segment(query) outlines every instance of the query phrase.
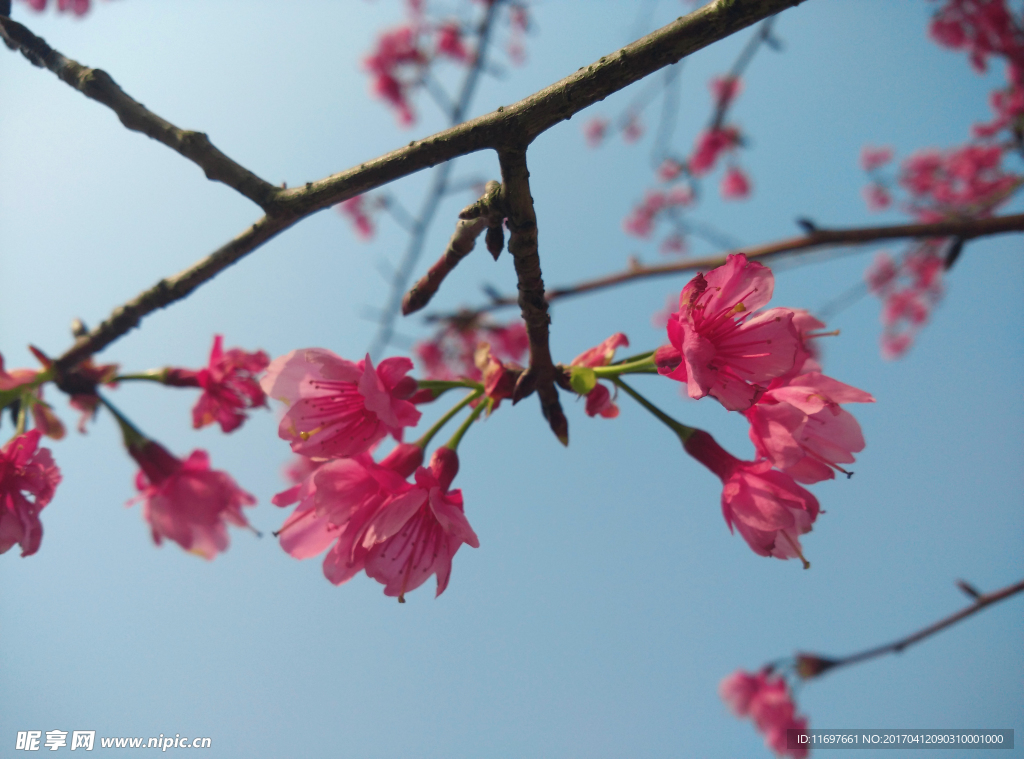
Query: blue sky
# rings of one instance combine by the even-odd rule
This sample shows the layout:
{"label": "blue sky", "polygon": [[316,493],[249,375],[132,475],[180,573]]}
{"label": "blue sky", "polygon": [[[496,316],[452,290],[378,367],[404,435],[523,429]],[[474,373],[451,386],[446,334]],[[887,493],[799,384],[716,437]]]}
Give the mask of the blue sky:
{"label": "blue sky", "polygon": [[[715,693],[722,676],[805,650],[841,655],[904,635],[963,606],[957,577],[988,591],[1019,580],[1024,570],[1022,332],[1014,311],[1024,289],[1020,235],[970,243],[949,278],[946,296],[909,356],[895,363],[879,358],[878,301],[862,299],[833,317],[826,373],[874,394],[878,403],[854,409],[868,441],[853,478],[812,486],[826,512],[803,543],[814,568],[757,557],[722,523],[719,481],[683,454],[675,437],[624,397],[618,420],[591,419],[565,397],[573,443],[564,450],[548,432],[533,400],[502,410],[467,436],[457,481],[482,547],[458,552],[449,589],[435,600],[431,581],[400,606],[364,575],[339,588],[324,581],[318,560],[294,561],[269,537],[286,515],[270,503],[290,451],[276,435],[276,411],[259,413],[233,435],[190,429],[191,392],[125,385],[114,399],[140,427],[181,456],[200,447],[260,500],[249,516],[265,538],[234,530],[230,550],[211,563],[151,541],[137,507],[127,508],[135,469],[109,416],[51,446],[65,479],[42,516],[46,535],[38,555],[0,557],[0,744],[6,757],[19,730],[94,729],[100,736],[211,736],[210,757],[569,757],[768,756],[754,728],[731,717]],[[205,255],[258,218],[258,209],[171,151],[121,127],[111,112],[7,51],[0,58],[0,347],[8,366],[31,366],[30,342],[55,355],[67,347],[72,317],[92,325],[137,292]],[[347,168],[444,126],[425,98],[416,127],[400,130],[358,67],[378,31],[401,19],[398,1],[290,2],[101,1],[86,20],[32,13],[17,1],[14,15],[68,56],[108,71],[134,97],[179,126],[205,131],[220,148],[268,180],[296,185]],[[783,51],[758,53],[733,114],[752,142],[742,159],[756,190],[746,203],[724,203],[708,193],[698,216],[746,245],[795,235],[798,216],[832,227],[900,222],[900,213],[870,215],[863,206],[858,154],[862,144],[892,144],[899,153],[963,143],[973,122],[988,119],[987,95],[1001,75],[972,73],[963,55],[938,48],[925,35],[930,2],[810,0],[777,19]],[[398,261],[405,235],[386,219],[372,244],[358,242],[338,214],[326,211],[303,222],[100,354],[128,369],[204,365],[212,337],[273,355],[316,345],[353,359],[363,356],[375,327],[363,314],[387,296],[377,263]],[[1022,602],[1018,597],[900,655],[835,673],[802,687],[797,700],[816,728],[1024,728]],[[635,94],[627,90],[542,135],[528,153],[545,281],[554,286],[620,269],[630,254],[658,261],[656,248],[625,236],[619,223],[650,183],[646,142],[588,150],[580,126],[592,115],[616,116]],[[475,115],[515,101],[631,41],[637,3],[547,1],[536,6],[526,65],[486,81],[471,110]],[[618,330],[640,351],[666,341],[649,319],[687,279],[681,275],[566,301],[553,308],[552,353],[564,362]],[[873,253],[863,252],[778,266],[774,304],[815,310],[859,281]],[[696,54],[684,64],[676,147],[684,153],[712,107],[705,82],[728,68],[749,31]],[[683,421],[706,429],[738,456],[753,456],[744,420],[708,400],[690,402],[671,381],[643,377],[634,384]],[[435,302],[440,309],[482,302],[482,284],[514,290],[511,261],[475,254],[446,282]],[[440,254],[467,195],[444,202],[424,259]],[[461,158],[455,176],[497,177],[493,154]],[[424,172],[388,188],[413,208],[430,176]],[[653,3],[652,25],[681,13],[675,0]],[[403,335],[422,338],[427,328],[414,318],[398,326]],[[69,427],[74,415],[50,393]]]}

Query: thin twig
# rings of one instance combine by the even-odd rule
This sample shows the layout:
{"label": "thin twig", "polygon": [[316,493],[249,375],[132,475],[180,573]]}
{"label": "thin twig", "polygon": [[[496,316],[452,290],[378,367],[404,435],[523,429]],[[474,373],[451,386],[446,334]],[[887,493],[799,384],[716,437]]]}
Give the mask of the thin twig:
{"label": "thin twig", "polygon": [[268,211],[280,189],[262,179],[227,156],[214,146],[205,133],[181,129],[152,112],[125,93],[105,71],[87,67],[59,53],[23,25],[4,16],[0,16],[0,34],[11,47],[19,50],[34,65],[48,69],[73,88],[113,110],[125,127],[142,133],[166,145],[199,166],[210,180],[222,182]]}
{"label": "thin twig", "polygon": [[969,606],[914,633],[887,644],[875,647],[838,659],[805,655],[798,655],[798,662],[801,656],[811,658],[820,664],[818,669],[809,674],[812,676],[841,667],[859,663],[891,653],[900,653],[911,646],[973,615],[987,607],[1024,591],[1024,580],[988,594],[979,594]]}
{"label": "thin twig", "polygon": [[[844,229],[816,229],[807,235],[753,247],[738,248],[722,255],[686,259],[666,264],[650,265],[633,264],[623,271],[564,287],[551,289],[545,295],[547,302],[567,297],[595,291],[637,280],[692,271],[705,271],[724,264],[727,255],[743,253],[749,259],[769,259],[775,256],[806,251],[828,246],[860,245],[884,240],[908,238],[958,237],[965,240],[986,236],[1024,231],[1024,213],[989,218],[948,221],[932,223]],[[481,314],[517,304],[518,300],[511,296],[500,296],[475,311]],[[429,320],[444,319],[446,315],[430,315]]]}

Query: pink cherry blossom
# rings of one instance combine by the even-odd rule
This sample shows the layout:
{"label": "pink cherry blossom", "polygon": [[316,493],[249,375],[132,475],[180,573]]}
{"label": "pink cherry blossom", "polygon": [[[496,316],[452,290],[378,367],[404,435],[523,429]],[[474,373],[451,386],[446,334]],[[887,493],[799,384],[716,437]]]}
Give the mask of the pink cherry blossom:
{"label": "pink cherry blossom", "polygon": [[929,29],[930,34],[939,44],[955,49],[967,50],[972,67],[979,72],[985,72],[988,58],[993,55],[1005,57],[1019,66],[1024,66],[1024,32],[1015,22],[1005,0],[948,0],[935,15]]}
{"label": "pink cherry blossom", "polygon": [[740,460],[725,451],[708,433],[697,430],[686,441],[683,446],[687,452],[719,477],[724,484],[721,502],[723,514],[730,531],[737,530],[755,553],[762,556],[773,556],[780,559],[800,558],[806,567],[810,566],[803,557],[799,536],[808,533],[819,512],[819,503],[811,493],[798,485],[790,475],[774,470],[770,461],[749,462]]}
{"label": "pink cherry blossom", "polygon": [[422,71],[430,62],[419,46],[419,29],[413,25],[406,25],[382,33],[378,39],[376,50],[364,59],[364,66],[373,78],[372,90],[395,108],[401,125],[408,126],[414,122],[415,117],[408,99],[410,87],[421,78]]}
{"label": "pink cherry blossom", "polygon": [[270,358],[262,351],[250,353],[236,347],[224,352],[222,335],[215,335],[207,367],[196,371],[184,369],[168,369],[166,384],[177,386],[200,386],[204,391],[192,410],[193,426],[197,429],[215,422],[219,423],[223,432],[228,433],[238,428],[247,418],[243,410],[266,406],[266,397],[255,376],[267,368]]}
{"label": "pink cherry blossom", "polygon": [[899,271],[890,255],[884,251],[876,254],[874,261],[865,273],[865,277],[870,291],[877,294],[888,288],[898,275]]}
{"label": "pink cherry blossom", "polygon": [[659,166],[657,173],[658,179],[665,182],[669,182],[675,180],[682,174],[684,167],[679,161],[669,158],[665,158]]}
{"label": "pink cherry blossom", "polygon": [[996,115],[994,120],[987,124],[977,124],[973,126],[972,131],[975,137],[986,139],[994,137],[1004,129],[1018,124],[1024,117],[1024,66],[1008,65],[1009,86],[1005,89],[997,89],[990,94],[990,104]]}
{"label": "pink cherry blossom", "polygon": [[387,358],[375,369],[369,357],[355,363],[344,359],[325,349],[311,348],[293,351],[273,361],[260,383],[267,395],[290,404],[279,426],[279,437],[290,441],[293,452],[316,459],[353,456],[366,451],[388,433],[400,440],[404,428],[417,425],[421,415],[407,399],[417,390],[416,380],[405,375],[412,369],[412,361],[403,357]]}
{"label": "pink cherry blossom", "polygon": [[385,585],[384,594],[398,597],[400,602],[404,601],[404,594],[420,586],[432,575],[436,575],[436,595],[443,593],[449,582],[453,557],[464,542],[474,548],[479,547],[479,541],[465,517],[461,490],[450,491],[449,487],[458,469],[458,457],[454,450],[439,447],[432,457],[429,468],[419,468],[415,474],[416,487],[384,504],[367,526],[362,544],[369,549],[365,561],[366,574]]}
{"label": "pink cherry blossom", "polygon": [[587,145],[592,148],[598,147],[603,141],[606,135],[610,123],[608,119],[600,117],[594,117],[584,123],[583,127],[584,135]]}
{"label": "pink cherry blossom", "polygon": [[942,277],[944,268],[943,251],[948,242],[931,239],[916,243],[897,264],[886,254],[879,254],[866,274],[870,291],[882,300],[883,335],[881,339],[883,356],[891,360],[902,356],[912,345],[917,334],[928,322],[931,312],[941,300],[944,291]]}
{"label": "pink cherry blossom", "polygon": [[740,139],[739,131],[735,127],[725,126],[705,131],[700,134],[689,162],[689,170],[695,176],[701,176],[710,172],[714,167],[721,155],[739,145]]}
{"label": "pink cherry blossom", "polygon": [[732,166],[726,172],[721,181],[720,190],[721,194],[724,199],[744,199],[750,196],[751,187],[749,179],[745,173],[738,167]]}
{"label": "pink cherry blossom", "polygon": [[366,195],[358,195],[337,205],[338,212],[347,218],[353,225],[358,236],[365,241],[373,238],[375,232],[375,228],[373,220],[369,213]]}
{"label": "pink cherry blossom", "polygon": [[808,722],[806,718],[796,714],[796,705],[784,678],[773,674],[767,669],[753,675],[740,670],[722,680],[719,687],[720,695],[736,716],[751,718],[759,732],[765,735],[765,742],[777,755],[803,759],[810,754],[806,747],[788,748],[788,730],[806,732]]}
{"label": "pink cherry blossom", "polygon": [[717,76],[710,79],[709,86],[718,108],[723,108],[729,105],[743,90],[743,85],[742,80],[734,77],[726,76],[723,77]]}
{"label": "pink cherry blossom", "polygon": [[20,545],[22,558],[38,552],[42,536],[42,526],[38,514],[51,501],[57,486],[61,481],[61,474],[54,462],[49,449],[38,447],[41,436],[40,430],[34,429],[10,439],[0,450],[0,554],[6,552],[16,543]]}
{"label": "pink cherry blossom", "polygon": [[688,251],[686,239],[682,234],[674,233],[666,237],[659,246],[659,252],[664,255],[670,255],[685,256]]}
{"label": "pink cherry blossom", "polygon": [[789,474],[798,482],[811,483],[834,478],[834,470],[849,474],[840,465],[854,462],[854,453],[863,450],[865,443],[859,424],[850,413],[840,408],[838,404],[875,402],[870,394],[826,376],[816,370],[791,378],[774,380],[764,395],[752,406],[744,412],[751,425],[749,434],[759,457],[767,459],[777,468]]}
{"label": "pink cherry blossom", "polygon": [[239,488],[231,476],[224,472],[210,469],[208,454],[202,450],[196,450],[184,461],[178,459],[153,440],[129,445],[129,452],[142,468],[135,479],[140,495],[131,502],[143,500],[143,517],[150,526],[154,542],[159,546],[165,537],[178,543],[184,549],[208,559],[228,548],[227,523],[242,527],[250,527],[241,508],[256,504],[256,498]]}
{"label": "pink cherry blossom", "polygon": [[[616,333],[605,340],[597,346],[589,349],[578,356],[571,362],[570,366],[600,367],[609,365],[613,359],[617,347],[628,347],[629,343],[628,338],[622,333]],[[605,418],[616,418],[619,414],[619,410],[606,386],[599,382],[586,395],[585,413],[591,417],[600,415]]]}
{"label": "pink cherry blossom", "polygon": [[874,183],[863,187],[862,194],[869,210],[873,212],[881,211],[890,207],[892,203],[892,199],[890,193],[884,186]]}
{"label": "pink cherry blossom", "polygon": [[975,217],[987,217],[1020,186],[1024,178],[1002,168],[1003,149],[999,146],[966,145],[949,151],[927,150],[919,151],[906,159],[900,167],[899,183],[911,194],[908,210],[923,221],[934,221],[966,214]]}
{"label": "pink cherry blossom", "polygon": [[880,146],[878,147],[866,145],[861,149],[860,160],[860,164],[863,170],[868,171],[873,171],[887,164],[892,160],[894,153],[892,148],[888,146]]}
{"label": "pink cherry blossom", "polygon": [[439,54],[444,55],[457,61],[465,63],[470,61],[471,55],[464,43],[462,36],[462,30],[457,22],[451,21],[442,24],[438,27],[436,47]]}
{"label": "pink cherry blossom", "polygon": [[777,308],[755,313],[770,300],[775,280],[769,268],[738,255],[729,255],[725,264],[704,275],[699,274],[685,286],[680,295],[678,312],[671,315],[666,328],[670,344],[658,350],[656,356],[660,373],[672,379],[686,383],[689,397],[698,399],[711,394],[730,410],[744,410],[754,403],[771,380],[792,370],[802,343],[793,324],[794,310]]}
{"label": "pink cherry blossom", "polygon": [[[63,12],[71,11],[78,16],[84,16],[90,9],[90,0],[60,0],[56,3],[58,11]],[[25,0],[35,11],[44,11],[48,3],[48,0]]]}
{"label": "pink cherry blossom", "polygon": [[644,128],[638,114],[634,113],[629,113],[625,122],[622,128],[622,134],[623,140],[627,143],[633,143],[639,140],[644,135]]}
{"label": "pink cherry blossom", "polygon": [[413,352],[422,365],[427,378],[445,380],[464,378],[476,381],[481,380],[481,371],[475,360],[477,348],[481,342],[488,342],[495,357],[501,361],[515,363],[522,361],[529,347],[529,340],[524,323],[519,320],[504,324],[482,322],[477,319],[462,321],[456,318],[445,323],[431,339],[414,344]]}

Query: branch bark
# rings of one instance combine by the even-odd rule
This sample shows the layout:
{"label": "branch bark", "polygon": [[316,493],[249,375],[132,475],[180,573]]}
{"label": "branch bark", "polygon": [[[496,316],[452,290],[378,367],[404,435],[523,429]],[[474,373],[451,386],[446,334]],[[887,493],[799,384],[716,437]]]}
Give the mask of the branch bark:
{"label": "branch bark", "polygon": [[205,133],[181,129],[152,112],[125,93],[105,71],[84,66],[55,50],[24,26],[4,16],[0,16],[0,34],[12,49],[17,49],[34,65],[50,70],[71,87],[113,110],[123,125],[130,130],[140,132],[166,145],[199,166],[210,180],[224,183],[266,210],[273,204],[274,197],[280,190],[229,158],[212,144]]}
{"label": "branch bark", "polygon": [[537,390],[542,412],[555,434],[564,445],[568,445],[568,423],[561,408],[555,383],[558,374],[551,357],[549,343],[549,318],[538,249],[537,221],[529,183],[525,146],[503,150],[499,154],[502,177],[502,190],[510,235],[508,249],[513,258],[518,280],[518,301],[529,338],[529,366],[517,382],[512,396],[513,404]]}
{"label": "branch bark", "polygon": [[[1016,214],[988,218],[848,229],[816,229],[806,235],[753,247],[738,248],[716,256],[686,259],[671,263],[651,266],[633,264],[623,271],[581,282],[577,284],[548,290],[545,295],[547,302],[615,286],[642,279],[692,271],[705,271],[724,264],[727,256],[742,253],[749,259],[769,259],[776,256],[830,246],[861,245],[885,240],[919,238],[951,237],[966,240],[1007,233],[1024,232],[1024,214]],[[475,314],[490,312],[505,307],[516,305],[518,301],[514,296],[501,296],[492,299],[491,303],[471,312]],[[447,314],[429,315],[431,321],[447,319]]]}

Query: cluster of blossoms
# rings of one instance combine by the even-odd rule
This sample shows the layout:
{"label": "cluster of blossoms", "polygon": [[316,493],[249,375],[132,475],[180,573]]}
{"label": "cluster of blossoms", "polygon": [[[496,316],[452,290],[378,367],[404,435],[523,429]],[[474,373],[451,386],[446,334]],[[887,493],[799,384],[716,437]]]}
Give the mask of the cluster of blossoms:
{"label": "cluster of blossoms", "polygon": [[[285,551],[299,560],[316,556],[329,548],[322,571],[333,584],[342,584],[361,571],[385,585],[385,595],[403,597],[436,574],[438,596],[447,588],[453,557],[464,542],[476,548],[480,543],[465,517],[461,491],[449,489],[458,469],[457,443],[436,449],[427,468],[422,466],[427,439],[418,444],[401,443],[404,428],[416,426],[421,416],[413,402],[434,399],[432,392],[418,392],[418,382],[407,375],[413,364],[408,358],[388,358],[375,367],[368,356],[359,362],[347,361],[324,349],[295,350],[273,361],[261,383],[268,395],[289,404],[278,432],[302,458],[291,468],[296,485],[275,496],[272,502],[279,506],[298,505],[277,534]],[[379,464],[369,455],[388,433],[399,443]]]}
{"label": "cluster of blossoms", "polygon": [[[78,16],[84,16],[90,9],[91,0],[57,0],[55,4],[59,12],[72,12]],[[33,9],[40,12],[45,10],[48,4],[49,0],[22,0],[29,4]]]}
{"label": "cluster of blossoms", "polygon": [[529,348],[529,342],[525,325],[519,320],[506,324],[489,323],[472,316],[447,320],[429,340],[419,342],[413,348],[413,352],[423,367],[426,379],[449,380],[460,378],[478,381],[483,377],[477,353],[479,345],[484,342],[489,345],[491,355],[504,362],[521,363]]}
{"label": "cluster of blossoms", "polygon": [[[250,353],[237,348],[224,350],[222,336],[216,335],[207,366],[196,370],[170,367],[134,375],[118,375],[118,365],[97,365],[89,358],[56,381],[52,362],[37,349],[32,349],[44,365],[43,371],[20,369],[7,373],[0,357],[0,405],[18,408],[18,433],[4,446],[0,461],[0,553],[19,542],[24,557],[37,551],[43,534],[38,512],[51,501],[61,476],[48,449],[37,447],[42,434],[58,440],[65,434],[63,425],[42,398],[42,385],[54,380],[69,397],[71,406],[82,412],[79,431],[84,433],[86,423],[94,417],[102,401],[96,388],[101,384],[114,387],[122,381],[147,380],[171,386],[200,388],[202,392],[191,413],[195,429],[217,422],[225,433],[233,431],[244,422],[246,410],[267,405],[257,377],[270,363],[264,352]],[[176,458],[159,444],[145,437],[122,415],[107,403],[122,429],[126,447],[141,468],[135,482],[140,495],[131,502],[143,501],[143,515],[158,546],[166,538],[207,559],[228,548],[226,523],[249,527],[240,508],[255,504],[255,498],[241,489],[228,474],[211,469],[206,451],[196,450],[184,461]],[[24,432],[31,418],[33,428]]]}
{"label": "cluster of blossoms", "polygon": [[718,693],[737,717],[751,719],[759,732],[765,736],[765,744],[777,754],[795,759],[804,759],[810,754],[806,745],[795,748],[789,748],[788,731],[793,730],[806,734],[808,719],[796,713],[796,706],[790,689],[782,676],[773,674],[770,667],[753,674],[740,670],[727,677],[720,684]]}
{"label": "cluster of blossoms", "polygon": [[[1005,168],[1004,161],[1024,145],[1024,29],[1004,0],[947,0],[934,16],[929,31],[934,40],[947,48],[965,50],[975,71],[984,72],[991,57],[1001,58],[1006,62],[1007,86],[992,93],[990,99],[995,115],[993,122],[973,126],[973,142],[944,150],[930,148],[917,151],[903,160],[892,178],[882,171],[894,159],[890,147],[864,147],[860,163],[872,180],[862,191],[870,211],[881,211],[893,206],[896,189],[904,194],[899,208],[924,223],[989,217],[1024,185],[1024,176]],[[870,290],[883,300],[882,319],[884,327],[881,339],[883,357],[894,358],[904,355],[942,295],[940,250],[961,248],[957,241],[933,240],[915,243],[897,266],[886,253],[879,256],[866,274]]]}
{"label": "cluster of blossoms", "polygon": [[[478,65],[477,54],[466,42],[467,33],[462,23],[453,19],[434,21],[427,18],[423,3],[418,0],[408,0],[407,7],[409,18],[408,23],[380,33],[374,49],[363,61],[364,69],[371,75],[371,91],[393,108],[401,126],[411,126],[416,118],[410,98],[414,90],[422,86],[431,75],[430,70],[435,62],[442,60],[468,66]],[[525,59],[524,37],[529,26],[529,18],[525,4],[513,3],[508,8],[509,39],[506,51],[513,62],[520,63]],[[493,0],[485,0],[484,5],[491,5]]]}

